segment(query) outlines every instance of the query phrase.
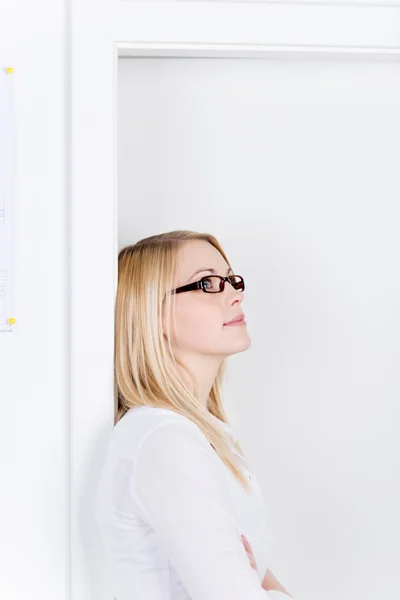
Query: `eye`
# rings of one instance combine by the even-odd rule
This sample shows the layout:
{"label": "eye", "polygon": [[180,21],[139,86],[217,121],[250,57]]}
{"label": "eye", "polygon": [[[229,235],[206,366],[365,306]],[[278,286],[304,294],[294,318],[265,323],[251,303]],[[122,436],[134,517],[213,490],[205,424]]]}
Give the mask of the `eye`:
{"label": "eye", "polygon": [[209,278],[203,278],[203,285],[208,289],[212,288],[212,280]]}

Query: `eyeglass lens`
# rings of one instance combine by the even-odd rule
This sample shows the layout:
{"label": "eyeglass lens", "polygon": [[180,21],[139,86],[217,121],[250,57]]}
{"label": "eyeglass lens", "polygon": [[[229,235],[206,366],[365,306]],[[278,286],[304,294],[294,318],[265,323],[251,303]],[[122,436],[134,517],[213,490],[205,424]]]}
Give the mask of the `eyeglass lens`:
{"label": "eyeglass lens", "polygon": [[[221,284],[225,283],[219,277],[215,276],[211,276],[203,278],[203,286],[207,292],[216,293],[221,291]],[[229,276],[229,283],[236,289],[242,289],[243,287],[242,279],[238,276]]]}

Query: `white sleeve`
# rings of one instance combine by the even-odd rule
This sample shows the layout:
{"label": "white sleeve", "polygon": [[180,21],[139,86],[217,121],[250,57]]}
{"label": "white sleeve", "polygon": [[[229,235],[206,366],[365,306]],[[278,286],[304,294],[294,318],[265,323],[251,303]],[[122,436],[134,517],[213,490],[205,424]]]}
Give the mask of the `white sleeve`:
{"label": "white sleeve", "polygon": [[277,600],[281,598],[289,599],[288,595],[274,596],[262,588],[259,576],[251,566],[245,550],[232,512],[230,498],[217,464],[215,452],[198,433],[185,423],[168,422],[158,427],[145,438],[137,456],[132,491],[167,552],[171,562],[192,600]]}

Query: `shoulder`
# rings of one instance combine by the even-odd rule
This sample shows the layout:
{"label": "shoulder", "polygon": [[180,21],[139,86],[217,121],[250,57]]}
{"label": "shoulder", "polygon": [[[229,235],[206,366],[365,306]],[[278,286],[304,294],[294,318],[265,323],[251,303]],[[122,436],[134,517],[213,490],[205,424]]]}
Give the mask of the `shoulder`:
{"label": "shoulder", "polygon": [[173,499],[182,494],[186,497],[191,497],[193,506],[200,492],[224,505],[229,503],[228,490],[221,470],[223,463],[199,427],[187,417],[162,409],[147,412],[146,419],[147,423],[141,432],[140,441],[136,448],[133,463],[132,492],[136,498],[141,498],[142,508],[148,502],[166,502],[168,497]]}
{"label": "shoulder", "polygon": [[115,426],[113,432],[113,441],[124,453],[128,453],[132,459],[143,446],[166,446],[171,453],[173,447],[181,448],[182,441],[209,445],[208,441],[199,427],[187,417],[172,410],[156,407],[142,406],[129,410]]}
{"label": "shoulder", "polygon": [[190,431],[196,431],[201,432],[198,426],[189,418],[177,412],[170,409],[146,406],[141,406],[128,411],[121,421],[125,420],[126,427],[130,429],[134,428],[139,433],[145,436],[149,434],[160,427],[178,425]]}

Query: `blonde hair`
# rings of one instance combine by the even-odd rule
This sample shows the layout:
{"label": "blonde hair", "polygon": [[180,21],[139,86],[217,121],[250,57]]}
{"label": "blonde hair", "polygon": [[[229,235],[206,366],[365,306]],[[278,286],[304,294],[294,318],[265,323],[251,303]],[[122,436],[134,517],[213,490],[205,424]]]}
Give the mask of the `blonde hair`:
{"label": "blonde hair", "polygon": [[[222,361],[210,391],[206,408],[197,398],[196,382],[193,375],[183,363],[173,355],[170,340],[170,321],[171,307],[175,311],[175,295],[169,293],[174,287],[178,250],[183,243],[192,240],[204,240],[213,245],[231,267],[223,250],[215,237],[210,234],[183,230],[176,230],[145,238],[120,250],[118,257],[118,283],[115,306],[114,381],[115,389],[115,425],[129,409],[143,405],[169,409],[187,417],[198,426],[223,461],[246,491],[249,491],[249,482],[238,465],[237,459],[225,432],[219,427],[210,414],[229,425],[229,421],[222,402],[222,384],[226,360]],[[180,377],[177,363],[187,372],[193,381],[195,391],[193,395]],[[166,302],[166,340],[162,328],[162,313]],[[239,443],[234,442],[236,449],[244,456]]]}

